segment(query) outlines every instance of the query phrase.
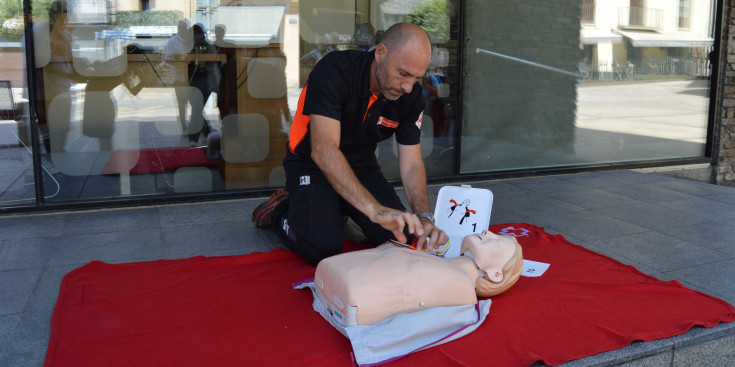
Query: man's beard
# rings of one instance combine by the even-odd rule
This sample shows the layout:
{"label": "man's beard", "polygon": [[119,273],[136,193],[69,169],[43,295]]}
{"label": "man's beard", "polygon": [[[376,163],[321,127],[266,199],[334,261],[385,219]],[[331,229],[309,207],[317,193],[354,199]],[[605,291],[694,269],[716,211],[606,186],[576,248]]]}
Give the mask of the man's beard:
{"label": "man's beard", "polygon": [[387,74],[385,70],[385,62],[384,64],[379,65],[376,71],[376,80],[378,87],[382,94],[386,99],[392,100],[396,100],[404,94],[402,90],[399,90],[387,87],[388,84],[387,79]]}

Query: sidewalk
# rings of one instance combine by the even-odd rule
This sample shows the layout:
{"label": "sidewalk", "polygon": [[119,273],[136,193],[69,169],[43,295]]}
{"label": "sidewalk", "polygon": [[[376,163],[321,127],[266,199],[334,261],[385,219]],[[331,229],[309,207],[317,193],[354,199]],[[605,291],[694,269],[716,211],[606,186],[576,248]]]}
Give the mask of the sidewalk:
{"label": "sidewalk", "polygon": [[[657,175],[622,170],[543,177],[474,182],[472,186],[489,188],[495,194],[491,223],[524,222],[544,227],[547,232],[564,235],[569,241],[614,258],[662,280],[678,280],[686,286],[713,295],[735,305],[735,189]],[[62,276],[93,259],[114,263],[207,256],[237,255],[257,251],[267,251],[280,246],[275,236],[252,225],[249,215],[261,199],[68,213],[0,217],[0,366],[42,366],[49,337],[49,324]],[[714,366],[735,365],[735,322],[708,329],[698,328],[678,337],[631,345],[622,349],[567,363],[568,366],[628,365],[683,365]],[[430,197],[434,202],[440,186],[431,186]]]}

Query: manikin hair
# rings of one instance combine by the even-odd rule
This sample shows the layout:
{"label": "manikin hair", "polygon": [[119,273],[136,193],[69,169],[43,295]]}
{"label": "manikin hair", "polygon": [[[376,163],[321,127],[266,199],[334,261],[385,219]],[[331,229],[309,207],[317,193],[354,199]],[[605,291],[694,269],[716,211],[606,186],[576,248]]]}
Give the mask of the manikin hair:
{"label": "manikin hair", "polygon": [[476,284],[476,292],[479,297],[485,298],[494,296],[504,292],[516,283],[520,276],[523,265],[523,258],[522,249],[515,237],[509,236],[513,240],[515,247],[515,251],[508,261],[504,264],[502,269],[503,273],[503,278],[498,282],[494,282],[483,276],[478,276]]}

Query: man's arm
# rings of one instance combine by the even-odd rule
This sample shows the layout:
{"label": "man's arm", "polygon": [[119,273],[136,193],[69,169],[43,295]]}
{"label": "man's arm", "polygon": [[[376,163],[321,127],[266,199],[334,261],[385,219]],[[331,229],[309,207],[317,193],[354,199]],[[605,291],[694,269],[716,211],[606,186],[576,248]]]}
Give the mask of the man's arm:
{"label": "man's arm", "polygon": [[325,116],[311,114],[310,119],[311,147],[312,147],[311,157],[326,177],[329,182],[338,194],[374,222],[391,231],[399,242],[406,242],[406,238],[402,231],[406,225],[409,232],[422,237],[424,233],[422,224],[416,215],[400,211],[381,205],[358,180],[343,154],[339,149],[341,127],[339,121]]}
{"label": "man's arm", "polygon": [[[421,152],[420,144],[412,145],[406,145],[398,144],[399,166],[400,174],[406,196],[413,212],[416,213],[428,212],[429,210],[425,168]],[[437,227],[429,219],[421,218],[421,222],[424,230],[424,235],[418,235],[418,245],[421,246],[425,243],[427,247],[436,248],[445,244],[448,240],[446,233]],[[427,235],[430,239],[430,242],[425,242]]]}

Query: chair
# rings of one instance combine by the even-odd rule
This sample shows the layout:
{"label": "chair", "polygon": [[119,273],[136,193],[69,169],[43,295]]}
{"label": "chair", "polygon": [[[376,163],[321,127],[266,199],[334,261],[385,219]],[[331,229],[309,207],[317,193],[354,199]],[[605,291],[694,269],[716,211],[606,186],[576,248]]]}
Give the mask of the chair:
{"label": "chair", "polygon": [[0,120],[11,120],[15,121],[19,119],[21,115],[21,108],[14,101],[11,84],[10,80],[0,80]]}

